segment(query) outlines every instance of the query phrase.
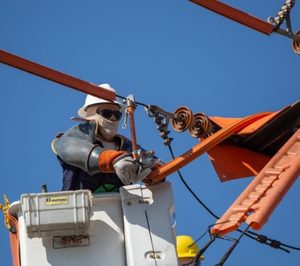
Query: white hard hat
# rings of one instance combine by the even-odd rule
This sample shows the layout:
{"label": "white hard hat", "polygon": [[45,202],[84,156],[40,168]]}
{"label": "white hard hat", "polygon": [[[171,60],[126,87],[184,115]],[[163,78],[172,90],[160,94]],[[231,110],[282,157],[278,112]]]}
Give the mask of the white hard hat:
{"label": "white hard hat", "polygon": [[[111,101],[96,97],[91,95],[87,95],[85,102],[85,103],[78,111],[78,115],[83,118],[86,118],[87,113],[86,111],[87,107],[104,103],[109,103],[117,105],[121,108],[123,107],[121,103],[115,100]],[[115,89],[110,86],[110,84],[100,84],[99,87],[112,91],[115,93],[116,93]]]}

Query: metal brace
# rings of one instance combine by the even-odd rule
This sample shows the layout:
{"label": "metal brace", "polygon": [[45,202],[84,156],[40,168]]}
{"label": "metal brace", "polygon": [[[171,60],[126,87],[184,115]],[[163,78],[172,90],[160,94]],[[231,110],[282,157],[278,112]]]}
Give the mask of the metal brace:
{"label": "metal brace", "polygon": [[155,122],[157,125],[158,130],[160,131],[160,136],[163,138],[165,146],[169,146],[173,139],[174,138],[167,137],[170,132],[169,130],[168,132],[168,127],[170,119],[177,120],[175,121],[180,121],[181,117],[175,115],[175,114],[168,112],[157,106],[153,105],[148,105],[146,109],[146,106],[145,109],[149,117],[154,117]]}
{"label": "metal brace", "polygon": [[8,210],[10,206],[10,203],[7,197],[8,196],[4,194],[4,205],[0,203],[0,208],[2,211],[4,215],[4,222],[7,229],[13,233],[15,232],[15,229],[12,227],[11,226],[9,222],[9,217]]}
{"label": "metal brace", "polygon": [[[270,17],[268,18],[268,22],[272,24],[274,26],[274,30],[273,31],[279,34],[287,37],[295,41],[300,42],[300,37],[298,34],[294,34],[292,30],[292,25],[291,20],[290,13],[295,3],[295,0],[287,0],[278,13],[279,15],[280,13],[281,17],[278,16],[274,18],[275,17]],[[283,22],[284,20],[286,25],[286,30],[280,28],[280,26]]]}
{"label": "metal brace", "polygon": [[129,112],[129,108],[131,108],[132,111],[135,111],[136,109],[136,104],[134,96],[130,94],[131,95],[128,95],[124,101],[124,104],[126,104],[125,114],[123,123],[122,128],[125,129],[127,128],[127,124]]}

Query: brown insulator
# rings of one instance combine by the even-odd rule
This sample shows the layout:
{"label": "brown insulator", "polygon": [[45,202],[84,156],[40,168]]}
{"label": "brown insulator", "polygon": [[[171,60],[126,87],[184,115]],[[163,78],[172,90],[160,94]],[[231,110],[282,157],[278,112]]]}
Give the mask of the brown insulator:
{"label": "brown insulator", "polygon": [[212,125],[209,118],[206,114],[202,113],[195,113],[193,119],[194,121],[192,126],[193,127],[189,128],[189,133],[190,133],[192,137],[199,138],[205,138],[210,135],[210,134],[212,131]]}
{"label": "brown insulator", "polygon": [[193,115],[191,110],[187,107],[185,106],[181,106],[183,107],[179,107],[174,113],[175,116],[176,117],[171,120],[173,129],[178,132],[182,132],[186,130],[192,126],[193,124]]}
{"label": "brown insulator", "polygon": [[[294,40],[293,39],[292,46],[293,50],[295,53],[300,55],[300,41]],[[300,39],[300,29],[295,35],[299,37]]]}

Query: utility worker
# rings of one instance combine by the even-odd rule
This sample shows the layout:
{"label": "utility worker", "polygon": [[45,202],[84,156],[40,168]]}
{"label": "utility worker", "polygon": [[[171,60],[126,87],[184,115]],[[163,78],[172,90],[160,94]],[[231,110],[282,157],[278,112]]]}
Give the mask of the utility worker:
{"label": "utility worker", "polygon": [[[93,192],[116,191],[122,186],[141,181],[151,173],[151,167],[155,165],[156,160],[154,159],[144,167],[136,163],[131,154],[132,150],[132,144],[130,140],[121,135],[117,134],[118,126],[124,110],[124,106],[119,102],[115,100],[111,101],[95,97],[91,95],[87,95],[85,103],[78,111],[78,114],[84,122],[71,128],[64,133],[57,136],[52,143],[52,147],[57,156],[63,171],[63,185],[62,190],[66,190],[89,189]],[[100,87],[116,92],[109,84],[108,84],[101,84]]]}
{"label": "utility worker", "polygon": [[194,262],[195,258],[200,250],[199,249],[197,245],[194,241],[192,237],[187,235],[180,235],[176,237],[176,246],[177,254],[180,266],[196,266],[200,265],[200,261],[204,259],[204,258],[205,257],[201,256],[198,262]]}

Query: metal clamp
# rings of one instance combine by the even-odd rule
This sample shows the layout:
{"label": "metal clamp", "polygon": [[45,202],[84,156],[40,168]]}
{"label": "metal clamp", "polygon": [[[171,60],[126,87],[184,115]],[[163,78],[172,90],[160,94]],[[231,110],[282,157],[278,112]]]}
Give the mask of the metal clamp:
{"label": "metal clamp", "polygon": [[[286,0],[282,7],[281,6],[280,10],[275,17],[270,17],[268,18],[268,22],[272,24],[274,27],[273,32],[275,32],[279,34],[289,38],[293,40],[292,46],[293,50],[296,54],[300,54],[300,29],[297,33],[293,33],[291,20],[290,13],[295,4],[295,0]],[[285,21],[286,26],[286,30],[280,28],[281,24]]]}
{"label": "metal clamp", "polygon": [[0,203],[0,208],[2,211],[4,215],[4,222],[6,227],[10,232],[15,233],[16,233],[16,228],[14,228],[14,227],[10,225],[10,219],[9,215],[8,210],[10,206],[10,203],[7,197],[8,196],[4,194],[4,205]]}
{"label": "metal clamp", "polygon": [[130,120],[130,130],[131,134],[132,150],[133,157],[134,159],[138,159],[137,145],[136,134],[134,116],[134,112],[136,109],[136,105],[135,100],[133,95],[128,95],[126,98],[126,103],[125,118],[123,126],[127,126],[127,116],[129,116]]}

